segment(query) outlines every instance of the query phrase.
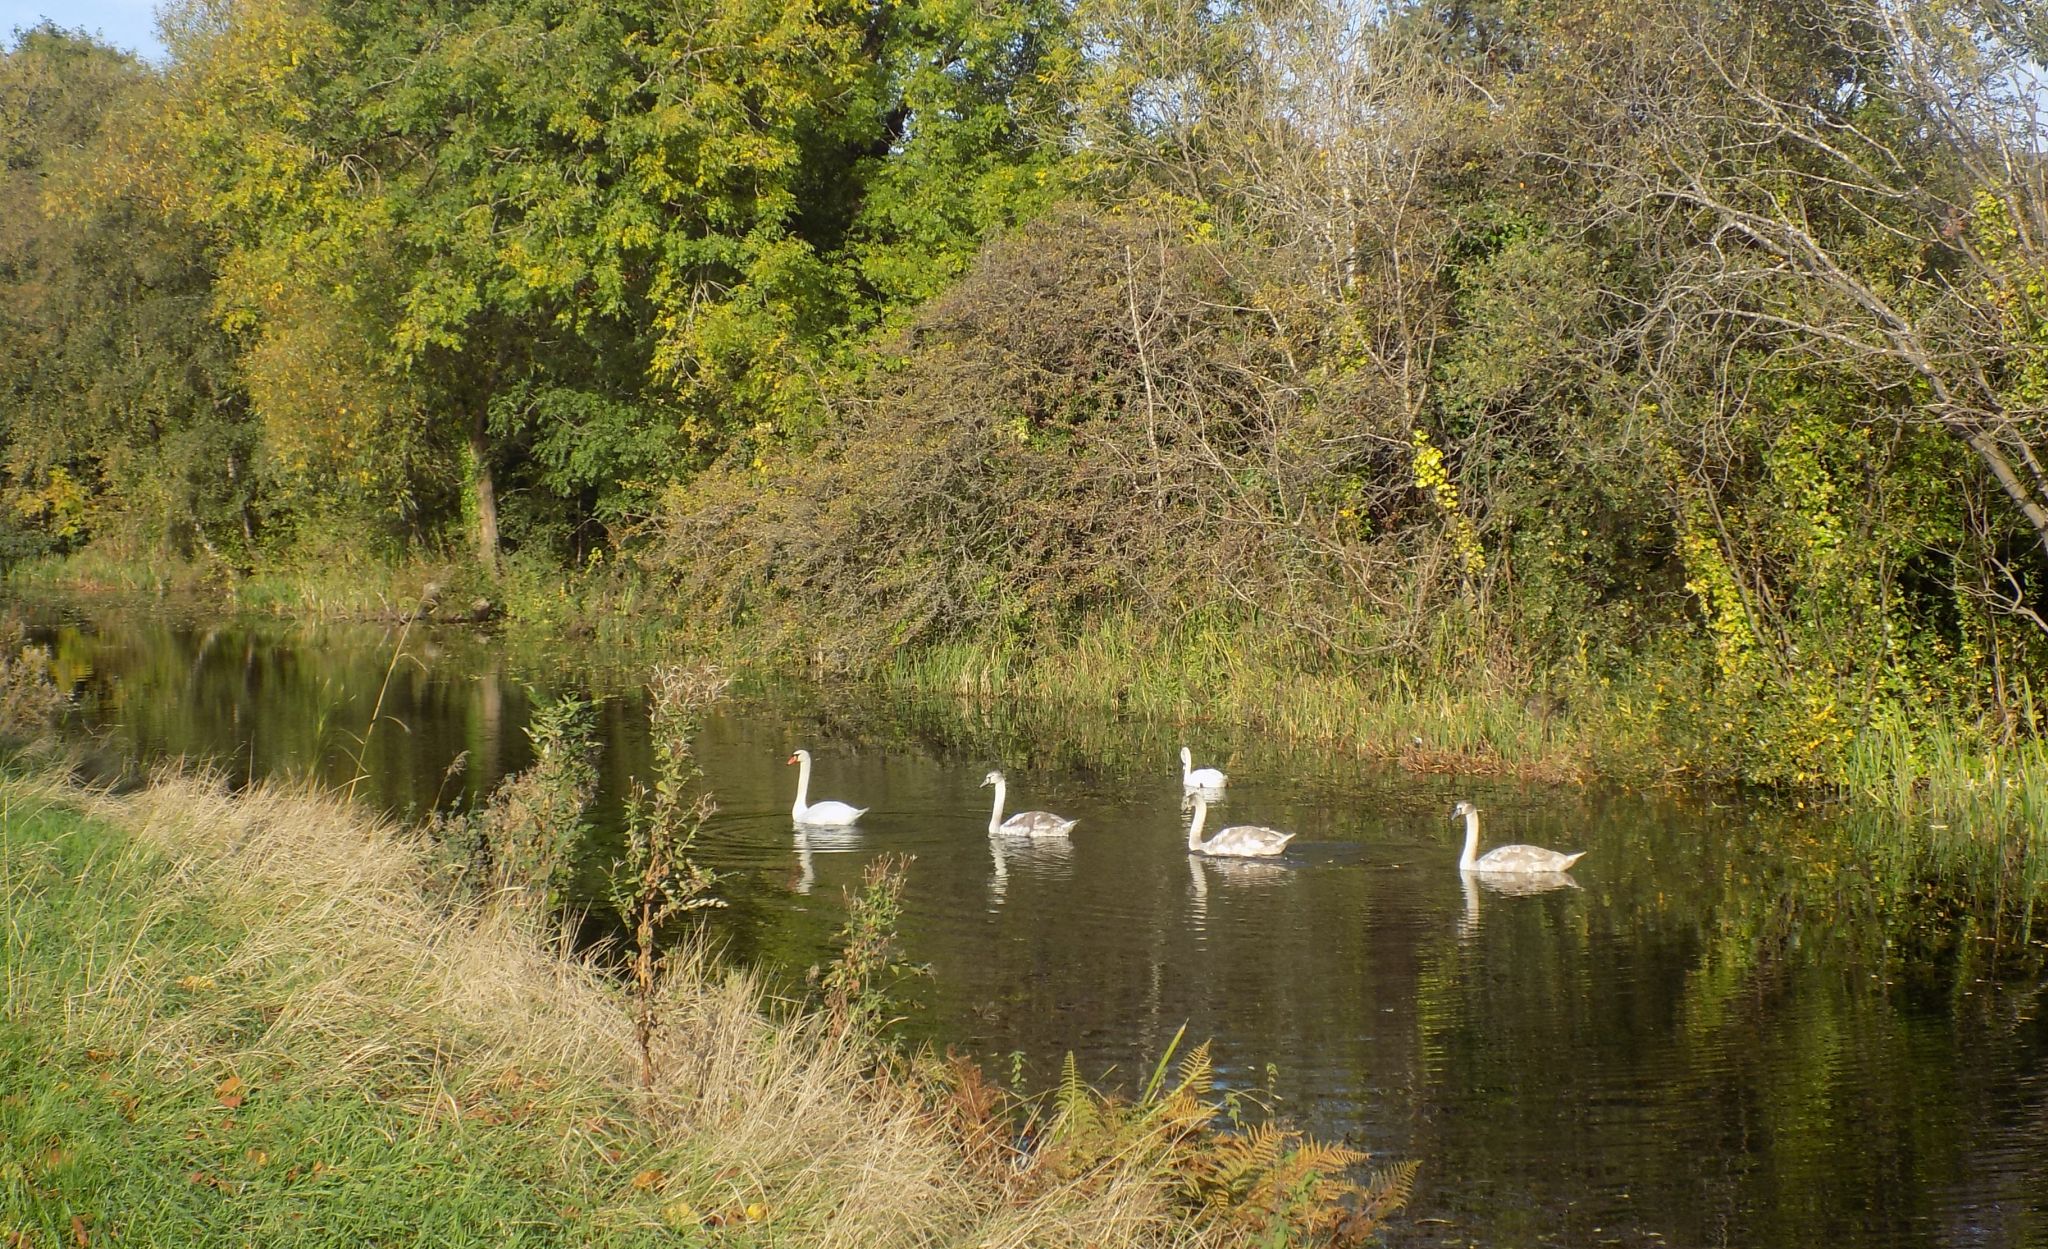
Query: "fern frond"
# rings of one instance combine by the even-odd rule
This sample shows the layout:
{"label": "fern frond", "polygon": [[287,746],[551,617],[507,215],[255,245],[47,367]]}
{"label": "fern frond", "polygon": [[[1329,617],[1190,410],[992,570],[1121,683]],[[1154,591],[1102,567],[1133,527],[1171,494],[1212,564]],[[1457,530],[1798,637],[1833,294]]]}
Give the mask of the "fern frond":
{"label": "fern frond", "polygon": [[1421,1161],[1413,1159],[1374,1170],[1361,1187],[1361,1206],[1376,1219],[1404,1208],[1412,1196]]}
{"label": "fern frond", "polygon": [[1091,1101],[1090,1091],[1080,1078],[1076,1058],[1070,1051],[1064,1058],[1060,1083],[1056,1096],[1056,1104],[1062,1116],[1072,1116]]}
{"label": "fern frond", "polygon": [[1333,1142],[1323,1142],[1304,1138],[1289,1154],[1288,1163],[1300,1173],[1332,1177],[1339,1176],[1366,1161],[1368,1154]]}
{"label": "fern frond", "polygon": [[1212,1092],[1214,1075],[1210,1044],[1205,1040],[1194,1048],[1182,1062],[1179,1084],[1176,1091],[1197,1097],[1206,1098]]}

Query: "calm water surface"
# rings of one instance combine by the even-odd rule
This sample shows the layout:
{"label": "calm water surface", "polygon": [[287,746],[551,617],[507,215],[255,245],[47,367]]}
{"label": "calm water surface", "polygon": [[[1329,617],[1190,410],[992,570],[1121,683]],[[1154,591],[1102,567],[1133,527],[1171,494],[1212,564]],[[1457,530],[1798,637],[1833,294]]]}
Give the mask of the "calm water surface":
{"label": "calm water surface", "polygon": [[[1071,1051],[1085,1073],[1115,1083],[1144,1077],[1180,1029],[1211,1042],[1221,1081],[1317,1132],[1423,1166],[1417,1200],[1388,1235],[1392,1245],[1855,1246],[2048,1246],[2048,1015],[2042,982],[1901,889],[1865,878],[1841,822],[1763,807],[1401,775],[1314,753],[1283,751],[1223,725],[1163,726],[957,703],[902,704],[869,693],[790,688],[737,697],[706,722],[697,750],[720,807],[700,846],[732,906],[709,917],[733,954],[790,981],[827,956],[864,863],[885,851],[914,855],[903,935],[908,957],[928,970],[900,987],[908,1033],[982,1055],[996,1072],[1042,1086]],[[610,793],[646,760],[645,715],[631,669],[582,654],[517,654],[470,634],[414,634],[393,668],[394,628],[308,628],[89,606],[31,608],[81,698],[79,719],[119,755],[204,757],[236,776],[312,773],[343,784],[363,756],[362,794],[399,813],[475,800],[527,758],[522,728],[533,690],[598,694]],[[1285,858],[1261,865],[1194,861],[1185,853],[1176,750],[1183,738],[1233,778],[1217,817],[1298,831]],[[1572,887],[1521,895],[1461,880],[1450,803],[1463,797],[1485,809],[1489,838],[1589,850]],[[1081,818],[1069,844],[991,844],[983,773],[1007,770],[1013,802]],[[818,757],[812,794],[872,807],[857,832],[796,834],[789,819],[797,745]],[[360,744],[388,670],[384,722]]]}

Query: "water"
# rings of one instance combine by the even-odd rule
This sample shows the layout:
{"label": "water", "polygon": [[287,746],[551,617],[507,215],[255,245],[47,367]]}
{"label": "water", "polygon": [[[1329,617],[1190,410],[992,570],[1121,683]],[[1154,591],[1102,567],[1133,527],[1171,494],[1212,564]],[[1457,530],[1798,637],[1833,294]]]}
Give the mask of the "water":
{"label": "water", "polygon": [[[2048,1246],[2048,1013],[2033,951],[1995,951],[1914,881],[1879,881],[1860,868],[1847,821],[1765,806],[1399,775],[1205,724],[1185,729],[1200,759],[1232,774],[1219,823],[1258,822],[1300,834],[1277,864],[1208,863],[1185,855],[1174,728],[1014,708],[892,701],[859,691],[782,688],[733,699],[704,724],[697,751],[720,807],[700,846],[732,906],[707,917],[730,952],[796,987],[805,968],[826,959],[863,865],[880,853],[914,854],[902,938],[922,972],[897,987],[908,1035],[979,1054],[999,1077],[1042,1088],[1071,1051],[1084,1074],[1117,1085],[1143,1080],[1179,1030],[1210,1040],[1223,1087],[1386,1159],[1423,1160],[1416,1201],[1387,1235],[1391,1245],[1854,1246]],[[613,795],[648,756],[644,712],[631,668],[579,654],[513,653],[467,633],[414,633],[394,667],[396,629],[295,627],[76,606],[32,609],[108,752],[207,759],[235,777],[310,773],[346,785],[362,760],[359,796],[400,813],[476,800],[524,761],[529,689],[600,694],[606,788]],[[1468,797],[1486,811],[1488,838],[1588,850],[1571,887],[1523,895],[1461,880],[1450,803]],[[990,843],[988,767],[1009,773],[1012,802],[1081,818],[1069,844]],[[794,747],[818,756],[812,795],[872,806],[857,832],[793,833]],[[386,720],[362,738],[381,689]]]}

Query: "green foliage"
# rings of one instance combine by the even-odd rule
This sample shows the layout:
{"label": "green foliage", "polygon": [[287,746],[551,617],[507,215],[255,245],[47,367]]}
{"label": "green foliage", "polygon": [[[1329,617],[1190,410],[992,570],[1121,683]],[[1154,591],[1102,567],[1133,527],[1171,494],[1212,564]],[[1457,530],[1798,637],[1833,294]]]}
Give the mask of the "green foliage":
{"label": "green foliage", "polygon": [[1057,78],[1063,11],[1057,4],[802,6],[699,0],[686,12],[644,3],[568,6],[554,0],[306,6],[259,0],[214,13],[194,9],[176,32],[165,133],[184,209],[212,226],[224,250],[217,306],[240,340],[252,402],[297,506],[341,506],[420,536],[464,521],[494,560],[493,508],[502,497],[515,540],[581,556],[645,513],[658,488],[742,431],[813,420],[816,375],[843,341],[939,289],[986,232],[1043,203],[1050,167],[1027,123]]}
{"label": "green foliage", "polygon": [[92,537],[127,536],[152,551],[244,563],[262,510],[255,440],[226,339],[206,315],[215,277],[202,233],[159,214],[154,190],[139,175],[132,135],[161,104],[160,82],[134,58],[47,23],[22,32],[0,58],[0,287],[0,561],[78,545]]}
{"label": "green foliage", "polygon": [[459,848],[471,848],[483,870],[479,888],[485,899],[549,915],[560,908],[564,900],[574,855],[588,834],[587,813],[597,784],[592,704],[572,698],[559,698],[536,704],[526,729],[535,760],[527,770],[505,778],[480,810],[447,820],[440,832],[441,839]]}
{"label": "green foliage", "polygon": [[988,248],[969,277],[927,308],[904,336],[833,397],[848,413],[829,431],[744,464],[730,459],[675,492],[655,562],[685,589],[699,618],[765,625],[789,645],[858,666],[903,648],[969,639],[1043,645],[1093,613],[1137,601],[1166,616],[1220,594],[1268,604],[1279,619],[1329,630],[1347,608],[1348,570],[1368,567],[1353,510],[1392,520],[1414,504],[1405,445],[1370,441],[1284,383],[1292,346],[1228,272],[1216,247],[1183,238],[1167,223],[1065,208]]}

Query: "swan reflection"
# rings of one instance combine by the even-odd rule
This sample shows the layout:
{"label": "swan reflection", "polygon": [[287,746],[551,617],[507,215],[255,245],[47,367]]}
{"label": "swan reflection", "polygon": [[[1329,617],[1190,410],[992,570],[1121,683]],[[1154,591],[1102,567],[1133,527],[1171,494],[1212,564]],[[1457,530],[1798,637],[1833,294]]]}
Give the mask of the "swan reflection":
{"label": "swan reflection", "polygon": [[988,892],[993,903],[999,904],[1006,899],[1010,868],[1016,865],[1045,876],[1052,871],[1063,871],[1071,865],[1072,844],[1062,839],[1033,838],[1029,839],[998,835],[987,838],[993,860]]}
{"label": "swan reflection", "polygon": [[1458,927],[1460,939],[1468,939],[1476,934],[1480,920],[1480,895],[1482,890],[1506,897],[1523,897],[1563,890],[1581,888],[1568,872],[1549,872],[1509,874],[1462,871],[1460,875],[1464,907]]}
{"label": "swan reflection", "polygon": [[850,828],[826,828],[796,823],[794,827],[798,869],[798,876],[792,887],[794,892],[800,895],[809,895],[815,883],[813,853],[835,853],[855,851],[862,848],[862,839],[857,830]]}
{"label": "swan reflection", "polygon": [[1282,882],[1291,870],[1283,864],[1245,859],[1217,859],[1190,852],[1187,856],[1192,886],[1192,913],[1198,929],[1205,924],[1211,872],[1222,887],[1239,887],[1268,886]]}

